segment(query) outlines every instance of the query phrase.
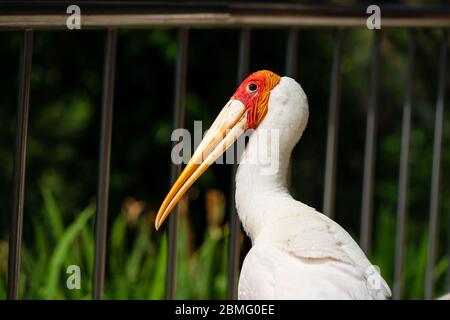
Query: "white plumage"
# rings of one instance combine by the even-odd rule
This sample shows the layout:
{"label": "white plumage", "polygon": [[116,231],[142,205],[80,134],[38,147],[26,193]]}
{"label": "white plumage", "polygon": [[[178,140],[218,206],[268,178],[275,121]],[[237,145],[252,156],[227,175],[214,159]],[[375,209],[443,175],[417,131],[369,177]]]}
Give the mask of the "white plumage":
{"label": "white plumage", "polygon": [[248,76],[219,114],[192,157],[162,203],[155,221],[157,230],[177,203],[199,176],[243,133],[252,128],[257,128],[250,137],[236,175],[236,206],[241,223],[254,244],[246,257],[240,274],[239,299],[383,299],[391,295],[390,289],[350,235],[336,223],[307,205],[293,199],[287,190],[287,171],[292,150],[300,138],[307,124],[309,112],[307,98],[299,84],[293,79],[279,76],[263,69]]}
{"label": "white plumage", "polygon": [[[244,261],[239,280],[239,299],[384,299],[391,295],[389,287],[369,261],[356,243],[347,232],[336,223],[314,209],[292,198],[288,192],[286,179],[290,155],[293,148],[300,138],[308,120],[308,104],[306,96],[298,83],[291,78],[283,77],[278,85],[271,91],[267,114],[249,140],[236,176],[236,207],[244,229],[252,240],[252,247]],[[278,170],[276,174],[265,174],[263,170],[271,164],[251,162],[245,159],[254,159],[260,144],[273,145],[272,136],[265,133],[274,129],[279,130],[279,151],[271,161],[277,162]]]}

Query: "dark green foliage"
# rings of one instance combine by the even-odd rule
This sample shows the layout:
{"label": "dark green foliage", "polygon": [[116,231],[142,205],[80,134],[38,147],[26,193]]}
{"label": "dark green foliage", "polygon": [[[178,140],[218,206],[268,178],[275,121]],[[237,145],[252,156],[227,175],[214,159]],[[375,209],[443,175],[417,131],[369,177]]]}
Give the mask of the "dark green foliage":
{"label": "dark green foliage", "polygon": [[[35,33],[28,147],[21,292],[23,298],[90,298],[94,250],[93,219],[98,169],[98,150],[104,45],[104,31],[83,31],[79,32],[39,31]],[[167,241],[164,230],[154,233],[152,219],[169,186],[176,35],[176,30],[123,30],[119,31],[111,170],[107,273],[105,297],[113,299],[159,299],[164,297]],[[375,177],[374,244],[371,257],[391,285],[393,276],[401,122],[409,31],[402,29],[385,29],[381,47],[380,94]],[[422,298],[427,254],[430,184],[440,31],[431,29],[418,31],[417,54],[411,140],[409,207],[405,269],[405,298]],[[369,87],[372,32],[365,29],[351,29],[346,32],[343,49],[339,139],[337,173],[336,220],[355,237],[359,237],[362,179],[367,101]],[[181,218],[177,282],[177,298],[225,298],[227,258],[227,223],[220,223],[221,235],[210,232],[206,218],[205,195],[208,190],[218,189],[229,199],[231,166],[217,165],[210,168],[189,192],[189,207]],[[292,191],[296,198],[321,210],[331,62],[333,47],[333,31],[328,29],[300,29],[297,78],[309,98],[310,121],[301,141],[293,154]],[[237,55],[239,30],[191,30],[190,36],[185,128],[192,129],[194,120],[202,120],[204,131],[236,88]],[[21,34],[16,31],[0,32],[0,204],[0,295],[2,299],[6,294],[8,224],[11,208],[12,174],[17,92],[18,53]],[[450,118],[445,112],[437,262],[435,270],[438,294],[445,292],[445,272],[448,267],[448,242],[450,202]],[[270,69],[283,75],[286,33],[282,30],[261,29],[252,33],[251,70]],[[79,264],[82,271],[82,290],[65,290],[66,267],[71,264]],[[138,218],[129,220],[124,204],[129,196],[143,202]]]}

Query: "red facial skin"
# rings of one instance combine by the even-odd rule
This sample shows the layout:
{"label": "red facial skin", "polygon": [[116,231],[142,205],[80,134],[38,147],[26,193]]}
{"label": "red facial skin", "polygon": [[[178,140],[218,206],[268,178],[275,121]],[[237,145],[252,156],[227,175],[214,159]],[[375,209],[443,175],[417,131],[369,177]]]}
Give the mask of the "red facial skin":
{"label": "red facial skin", "polygon": [[[267,70],[262,70],[253,73],[246,78],[240,85],[232,97],[232,99],[240,100],[244,105],[247,111],[248,130],[250,128],[256,127],[264,117],[267,112],[269,95],[271,90],[279,83],[280,77],[276,74]],[[252,91],[249,87],[256,84],[256,89]]]}
{"label": "red facial skin", "polygon": [[[259,71],[248,76],[240,85],[232,97],[232,99],[240,100],[244,105],[247,110],[248,128],[253,128],[255,124],[253,122],[253,115],[262,92],[264,92],[266,86],[267,78],[263,72]],[[257,87],[255,91],[251,91],[249,88],[249,84],[256,84]]]}

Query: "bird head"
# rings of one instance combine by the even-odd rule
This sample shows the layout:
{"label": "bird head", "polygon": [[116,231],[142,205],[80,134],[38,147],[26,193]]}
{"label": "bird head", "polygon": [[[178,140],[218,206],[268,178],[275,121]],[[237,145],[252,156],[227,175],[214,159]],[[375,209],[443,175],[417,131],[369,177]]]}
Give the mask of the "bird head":
{"label": "bird head", "polygon": [[[202,140],[188,163],[172,187],[161,205],[155,220],[155,228],[158,229],[178,202],[191,186],[217,158],[221,156],[237,139],[243,133],[249,129],[256,129],[263,123],[265,118],[271,118],[272,124],[278,127],[295,128],[294,130],[301,129],[295,142],[298,140],[305,126],[304,108],[300,108],[300,113],[295,109],[290,116],[287,109],[276,105],[286,105],[289,100],[295,104],[304,98],[305,103],[299,104],[307,106],[306,97],[297,82],[290,78],[280,76],[268,70],[262,70],[250,74],[240,85],[221,111]],[[271,104],[272,99],[279,103]],[[268,112],[273,107],[274,112]]]}
{"label": "bird head", "polygon": [[246,111],[247,125],[247,129],[257,127],[267,113],[270,93],[275,86],[277,86],[281,78],[276,74],[267,70],[262,70],[253,73],[246,78],[240,85],[234,94],[231,98],[232,100],[236,100],[240,102],[244,105]]}

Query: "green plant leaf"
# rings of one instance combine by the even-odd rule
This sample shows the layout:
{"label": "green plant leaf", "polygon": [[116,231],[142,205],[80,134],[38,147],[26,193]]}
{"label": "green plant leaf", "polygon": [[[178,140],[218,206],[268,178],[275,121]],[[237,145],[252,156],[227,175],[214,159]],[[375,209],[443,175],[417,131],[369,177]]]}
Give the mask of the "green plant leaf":
{"label": "green plant leaf", "polygon": [[93,215],[95,210],[91,207],[87,207],[65,231],[60,240],[52,255],[51,256],[46,284],[45,293],[45,299],[51,299],[57,297],[58,291],[58,283],[61,270],[63,262],[66,256],[70,249],[70,246],[75,239],[79,234],[82,229]]}

